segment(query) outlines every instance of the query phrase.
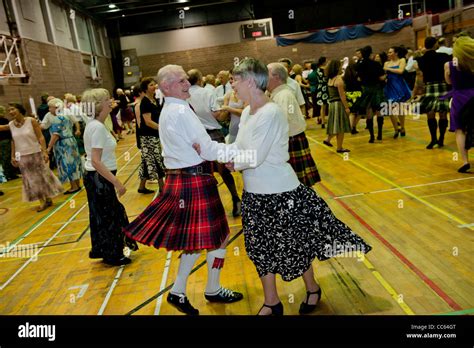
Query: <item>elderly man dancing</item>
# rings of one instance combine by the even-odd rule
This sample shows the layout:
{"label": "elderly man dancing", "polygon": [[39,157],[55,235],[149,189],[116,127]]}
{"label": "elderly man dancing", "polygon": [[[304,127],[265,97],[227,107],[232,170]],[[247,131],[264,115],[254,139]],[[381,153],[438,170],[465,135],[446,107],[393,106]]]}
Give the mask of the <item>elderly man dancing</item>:
{"label": "elderly man dancing", "polygon": [[158,248],[183,251],[177,277],[167,298],[168,302],[180,311],[189,315],[198,315],[199,311],[192,306],[186,296],[186,285],[188,277],[202,250],[207,249],[208,279],[204,297],[211,302],[231,303],[243,299],[242,294],[220,286],[220,273],[224,263],[229,233],[229,229],[223,206],[218,193],[217,182],[212,173],[211,163],[203,160],[192,147],[193,143],[211,147],[216,152],[224,151],[225,145],[212,141],[199,119],[186,101],[190,96],[189,92],[190,84],[182,67],[175,65],[167,65],[158,71],[158,82],[160,89],[165,96],[165,103],[161,113],[159,130],[167,178],[162,194],[157,198],[129,225],[124,230],[125,234],[138,242]]}

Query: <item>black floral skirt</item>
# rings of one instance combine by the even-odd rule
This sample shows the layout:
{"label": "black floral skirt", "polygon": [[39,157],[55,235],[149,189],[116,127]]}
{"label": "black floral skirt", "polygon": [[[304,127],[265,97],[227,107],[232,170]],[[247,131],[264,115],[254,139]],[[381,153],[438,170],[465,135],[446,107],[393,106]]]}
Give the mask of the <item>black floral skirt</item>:
{"label": "black floral skirt", "polygon": [[[96,171],[86,171],[84,178],[84,183],[87,194],[89,209],[90,230],[92,249],[92,253],[101,254],[104,258],[111,259],[116,259],[123,256],[123,249],[125,245],[132,250],[137,250],[138,246],[135,242],[124,235],[122,228],[129,223],[127,215],[124,207],[118,199],[113,185]],[[115,175],[115,171],[111,172]]]}
{"label": "black floral skirt", "polygon": [[249,257],[256,266],[259,277],[265,276],[269,273],[280,274],[285,281],[290,281],[302,275],[310,266],[315,257],[322,261],[337,256],[341,256],[358,258],[372,249],[366,242],[341,221],[336,218],[324,200],[312,189],[301,184],[294,190],[277,194],[255,194],[244,191],[242,199],[242,220],[246,251]]}

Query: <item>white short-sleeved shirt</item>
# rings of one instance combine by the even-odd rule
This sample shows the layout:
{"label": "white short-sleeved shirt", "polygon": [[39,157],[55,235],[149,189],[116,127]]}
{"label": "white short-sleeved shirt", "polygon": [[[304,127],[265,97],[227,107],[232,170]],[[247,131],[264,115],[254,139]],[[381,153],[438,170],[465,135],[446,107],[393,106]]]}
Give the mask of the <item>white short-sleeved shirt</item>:
{"label": "white short-sleeved shirt", "polygon": [[305,102],[303,94],[301,90],[301,88],[297,81],[289,77],[287,79],[287,84],[292,90],[295,94],[295,96],[300,106],[305,104]]}
{"label": "white short-sleeved shirt", "polygon": [[102,154],[101,161],[108,169],[112,171],[117,169],[116,157],[115,155],[116,141],[109,131],[107,129],[104,124],[99,121],[94,119],[87,124],[84,134],[84,144],[87,157],[85,164],[85,169],[88,171],[96,171],[92,164],[92,148],[102,149]]}

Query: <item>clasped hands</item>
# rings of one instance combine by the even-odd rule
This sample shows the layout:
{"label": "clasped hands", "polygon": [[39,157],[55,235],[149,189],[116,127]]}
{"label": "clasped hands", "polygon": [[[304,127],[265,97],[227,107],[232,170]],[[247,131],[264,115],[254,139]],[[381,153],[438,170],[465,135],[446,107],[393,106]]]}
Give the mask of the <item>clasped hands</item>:
{"label": "clasped hands", "polygon": [[[235,171],[234,167],[234,163],[232,162],[227,162],[229,163],[225,163],[225,167],[230,171],[232,172]],[[200,144],[196,143],[195,142],[192,146],[196,152],[197,152],[200,156],[201,152]]]}

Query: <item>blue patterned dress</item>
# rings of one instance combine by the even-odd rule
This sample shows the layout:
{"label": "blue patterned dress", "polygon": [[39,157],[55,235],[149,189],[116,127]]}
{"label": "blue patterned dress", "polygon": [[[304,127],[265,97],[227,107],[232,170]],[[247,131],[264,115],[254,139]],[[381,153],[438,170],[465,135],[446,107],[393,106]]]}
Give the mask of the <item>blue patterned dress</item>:
{"label": "blue patterned dress", "polygon": [[74,180],[78,180],[82,178],[82,164],[77,143],[73,133],[73,123],[68,116],[60,115],[55,117],[50,129],[51,135],[56,134],[61,138],[55,143],[53,150],[58,169],[58,174],[59,178],[62,183],[70,182]]}

